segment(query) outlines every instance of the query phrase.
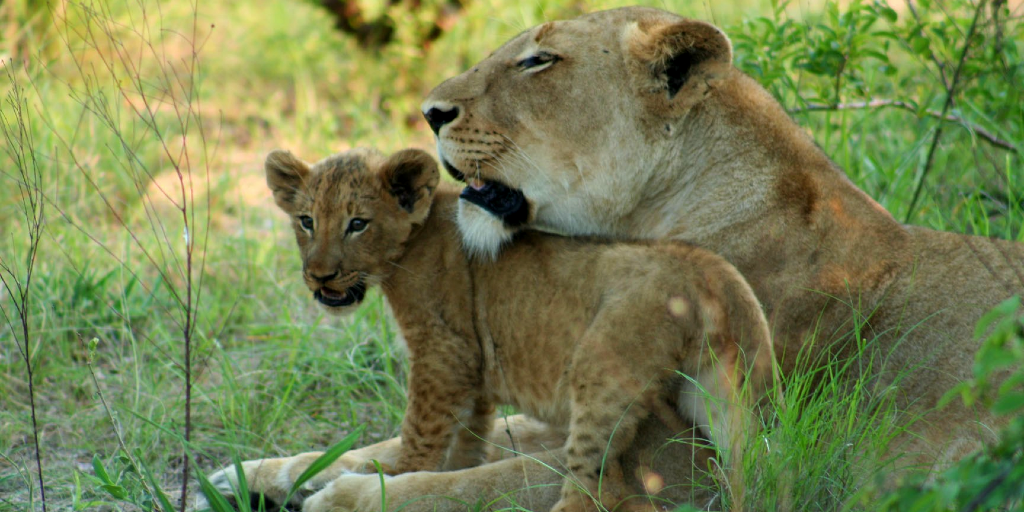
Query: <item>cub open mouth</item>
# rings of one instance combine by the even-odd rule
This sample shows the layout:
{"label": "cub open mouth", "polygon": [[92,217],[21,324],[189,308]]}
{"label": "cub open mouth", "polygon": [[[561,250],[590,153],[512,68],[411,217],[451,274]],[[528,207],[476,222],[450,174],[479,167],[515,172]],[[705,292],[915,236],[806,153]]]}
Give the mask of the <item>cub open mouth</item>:
{"label": "cub open mouth", "polygon": [[314,298],[323,304],[330,307],[342,307],[349,306],[360,303],[364,299],[366,291],[366,285],[361,281],[353,286],[342,292],[333,289],[325,286],[314,292]]}
{"label": "cub open mouth", "polygon": [[452,177],[468,184],[459,195],[461,199],[476,205],[502,220],[507,227],[517,227],[526,223],[529,216],[529,204],[521,190],[512,188],[500,182],[488,180],[470,179],[446,160],[442,159],[442,164]]}

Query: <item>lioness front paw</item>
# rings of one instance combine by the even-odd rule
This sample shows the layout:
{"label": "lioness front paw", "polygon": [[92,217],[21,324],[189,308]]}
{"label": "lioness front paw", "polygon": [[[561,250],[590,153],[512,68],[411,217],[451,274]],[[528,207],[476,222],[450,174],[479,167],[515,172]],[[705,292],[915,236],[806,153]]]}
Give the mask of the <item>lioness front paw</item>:
{"label": "lioness front paw", "polygon": [[[376,474],[347,474],[338,477],[324,488],[311,496],[304,501],[302,507],[303,512],[379,512],[381,507],[381,476]],[[393,477],[384,475],[385,482]]]}

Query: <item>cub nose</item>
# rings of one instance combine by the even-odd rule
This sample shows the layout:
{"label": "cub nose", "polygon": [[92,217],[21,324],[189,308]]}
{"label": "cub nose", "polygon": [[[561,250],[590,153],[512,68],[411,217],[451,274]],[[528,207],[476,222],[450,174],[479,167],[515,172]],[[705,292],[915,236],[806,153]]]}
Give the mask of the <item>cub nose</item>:
{"label": "cub nose", "polygon": [[335,271],[328,275],[321,274],[319,275],[313,271],[308,272],[311,277],[322,284],[325,284],[330,281],[337,277],[338,273],[339,272]]}
{"label": "cub nose", "polygon": [[455,106],[445,108],[440,105],[432,106],[423,111],[423,115],[434,133],[438,136],[440,128],[456,119],[459,115],[459,108]]}

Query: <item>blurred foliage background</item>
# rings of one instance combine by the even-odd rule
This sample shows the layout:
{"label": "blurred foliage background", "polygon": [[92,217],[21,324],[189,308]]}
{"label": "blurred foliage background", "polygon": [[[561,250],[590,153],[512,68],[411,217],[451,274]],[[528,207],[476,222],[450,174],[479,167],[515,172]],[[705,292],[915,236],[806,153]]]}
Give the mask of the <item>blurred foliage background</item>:
{"label": "blurred foliage background", "polygon": [[[409,146],[431,149],[434,141],[419,113],[419,102],[435,84],[466,69],[516,33],[544,21],[628,4],[617,0],[293,0],[170,2],[151,0],[4,0],[0,5],[0,42],[3,148],[0,154],[0,254],[5,284],[0,293],[5,322],[0,327],[0,510],[40,510],[39,466],[49,505],[60,508],[161,508],[154,487],[180,496],[187,444],[197,468],[210,471],[237,456],[244,459],[322,448],[367,424],[362,444],[392,436],[402,415],[404,371],[384,305],[374,298],[356,316],[342,320],[324,317],[305,293],[288,221],[274,206],[263,182],[262,159],[273,148],[287,148],[310,161],[353,146],[372,145],[386,152]],[[732,0],[724,2],[666,0],[646,4],[722,25],[735,45],[735,64],[767,87],[860,187],[902,220],[939,229],[1024,240],[1024,61],[1024,4],[1019,0]],[[833,510],[850,504],[855,485],[823,485],[814,509]],[[99,480],[95,459],[111,474]]]}

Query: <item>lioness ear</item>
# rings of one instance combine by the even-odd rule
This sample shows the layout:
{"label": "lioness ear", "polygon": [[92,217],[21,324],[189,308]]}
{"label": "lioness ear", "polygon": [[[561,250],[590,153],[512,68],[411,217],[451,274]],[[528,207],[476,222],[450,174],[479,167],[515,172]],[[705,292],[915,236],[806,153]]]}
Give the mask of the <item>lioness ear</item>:
{"label": "lioness ear", "polygon": [[673,100],[694,76],[708,69],[714,64],[730,64],[732,59],[731,43],[723,32],[711,24],[695,20],[663,20],[642,20],[626,34],[628,51],[646,68],[652,86],[665,92],[669,100]]}
{"label": "lioness ear", "polygon": [[302,189],[304,182],[308,176],[310,171],[308,166],[288,151],[282,150],[274,150],[267,157],[265,163],[265,169],[268,187],[272,190],[276,204],[287,213],[295,213],[295,197],[297,192]]}
{"label": "lioness ear", "polygon": [[390,196],[396,199],[400,207],[406,211],[413,214],[420,220],[426,216],[431,203],[433,194],[440,178],[437,164],[431,156],[422,150],[414,149],[407,149],[398,152],[387,159],[381,168],[380,175],[385,189]]}

